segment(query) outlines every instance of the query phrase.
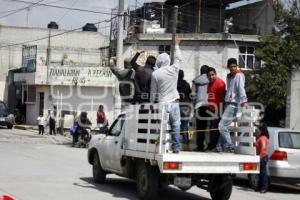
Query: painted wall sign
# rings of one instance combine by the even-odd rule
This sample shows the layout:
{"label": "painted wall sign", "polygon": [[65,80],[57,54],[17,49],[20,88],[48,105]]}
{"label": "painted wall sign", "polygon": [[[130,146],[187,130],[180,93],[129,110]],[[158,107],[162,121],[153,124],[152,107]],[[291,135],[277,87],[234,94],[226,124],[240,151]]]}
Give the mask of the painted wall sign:
{"label": "painted wall sign", "polygon": [[57,85],[76,85],[97,86],[112,86],[114,82],[114,77],[111,71],[108,67],[83,67],[61,66],[50,66],[48,70],[48,77],[50,84]]}

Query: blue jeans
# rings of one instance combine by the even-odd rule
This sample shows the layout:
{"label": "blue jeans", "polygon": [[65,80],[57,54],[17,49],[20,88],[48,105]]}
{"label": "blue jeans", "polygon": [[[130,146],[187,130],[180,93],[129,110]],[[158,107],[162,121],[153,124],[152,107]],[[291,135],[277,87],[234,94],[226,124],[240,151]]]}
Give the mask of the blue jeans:
{"label": "blue jeans", "polygon": [[219,123],[218,127],[220,132],[220,135],[217,146],[216,145],[217,150],[222,151],[226,149],[230,149],[234,148],[234,146],[231,139],[229,129],[228,129],[233,120],[236,118],[236,114],[238,109],[237,105],[233,104],[226,104],[225,107],[225,109],[220,122]]}
{"label": "blue jeans", "polygon": [[180,123],[181,125],[180,119],[181,121],[180,112],[179,103],[177,102],[171,102],[173,103],[169,103],[166,105],[166,109],[169,114],[169,122],[171,126],[172,132],[171,136],[172,140],[172,144],[171,147],[173,151],[176,150],[180,150],[180,140],[179,142],[180,134],[179,136],[180,130]]}
{"label": "blue jeans", "polygon": [[260,159],[260,166],[259,183],[259,189],[262,190],[267,190],[268,188],[268,179],[267,168],[268,156],[266,156]]}
{"label": "blue jeans", "polygon": [[189,107],[184,105],[180,105],[180,112],[181,120],[180,131],[183,133],[181,133],[183,137],[182,139],[182,143],[187,144],[189,144],[189,134],[188,136],[189,124],[190,109]]}

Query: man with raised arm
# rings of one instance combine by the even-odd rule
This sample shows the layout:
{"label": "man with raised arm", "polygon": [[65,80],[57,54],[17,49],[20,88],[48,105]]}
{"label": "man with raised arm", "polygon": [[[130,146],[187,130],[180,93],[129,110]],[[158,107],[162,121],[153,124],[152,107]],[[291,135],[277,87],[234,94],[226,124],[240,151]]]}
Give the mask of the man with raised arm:
{"label": "man with raised arm", "polygon": [[179,47],[180,41],[179,37],[175,37],[175,50],[174,63],[170,66],[170,57],[167,53],[163,53],[158,56],[156,61],[155,68],[159,68],[152,73],[151,84],[151,102],[157,102],[162,103],[166,105],[167,112],[169,113],[169,122],[171,126],[172,132],[171,137],[172,135],[172,144],[171,146],[173,153],[179,153],[180,149],[179,135],[180,131],[180,114],[179,101],[178,101],[180,97],[177,88],[178,75],[180,67],[180,64],[182,60],[180,51]]}

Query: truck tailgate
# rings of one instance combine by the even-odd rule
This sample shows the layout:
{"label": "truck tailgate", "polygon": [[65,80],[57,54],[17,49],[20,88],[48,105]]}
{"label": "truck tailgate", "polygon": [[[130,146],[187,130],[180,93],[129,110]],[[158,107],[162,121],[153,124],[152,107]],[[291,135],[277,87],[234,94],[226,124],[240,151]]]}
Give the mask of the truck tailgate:
{"label": "truck tailgate", "polygon": [[[259,173],[259,162],[260,160],[258,156],[227,153],[201,152],[194,152],[182,151],[178,154],[169,153],[163,154],[155,154],[155,160],[157,160],[159,168],[162,173],[201,173],[205,174],[210,173],[216,174],[221,173],[231,174],[244,173]],[[178,166],[179,164],[179,169],[169,169],[163,166],[167,163],[173,163]]]}

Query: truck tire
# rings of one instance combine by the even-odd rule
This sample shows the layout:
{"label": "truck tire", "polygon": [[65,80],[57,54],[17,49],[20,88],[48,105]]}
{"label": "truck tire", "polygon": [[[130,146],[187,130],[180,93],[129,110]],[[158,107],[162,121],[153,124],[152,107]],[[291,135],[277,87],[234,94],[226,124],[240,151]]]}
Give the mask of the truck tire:
{"label": "truck tire", "polygon": [[212,198],[212,200],[229,200],[230,197],[232,192],[232,180],[230,176],[229,175],[225,175],[221,174],[223,175],[216,175],[211,179],[210,188],[210,194]]}
{"label": "truck tire", "polygon": [[158,192],[159,184],[159,172],[157,168],[149,166],[144,164],[140,164],[138,167],[137,176],[137,192],[140,199],[145,200],[155,200]]}
{"label": "truck tire", "polygon": [[8,129],[12,129],[13,128],[13,124],[8,124],[7,127]]}
{"label": "truck tire", "polygon": [[99,157],[97,151],[95,154],[94,152],[93,159],[93,178],[96,183],[101,183],[99,184],[105,183],[106,177],[106,172],[102,169]]}

